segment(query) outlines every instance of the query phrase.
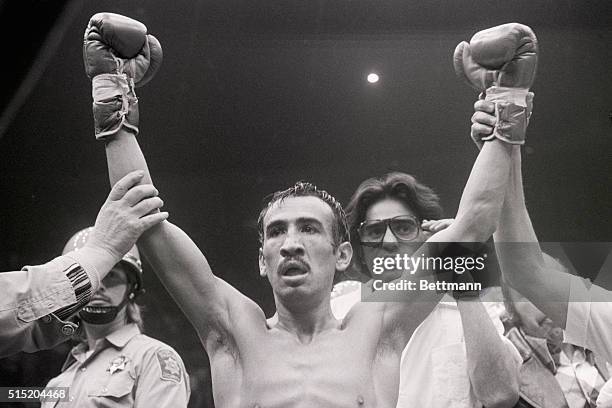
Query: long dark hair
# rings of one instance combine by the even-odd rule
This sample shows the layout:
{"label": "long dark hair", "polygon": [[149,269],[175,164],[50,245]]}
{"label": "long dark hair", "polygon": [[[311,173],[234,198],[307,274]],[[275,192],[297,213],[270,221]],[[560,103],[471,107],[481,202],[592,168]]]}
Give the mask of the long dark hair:
{"label": "long dark hair", "polygon": [[365,220],[366,213],[370,206],[384,198],[394,198],[403,202],[421,221],[427,219],[433,220],[442,218],[443,210],[440,204],[438,195],[430,188],[419,182],[414,176],[400,172],[391,172],[378,177],[369,178],[363,181],[355,191],[346,207],[346,211],[351,243],[357,255],[353,257],[353,261],[346,276],[352,279],[369,279],[369,276],[351,276],[351,272],[359,272],[363,274],[363,269],[361,265],[363,259],[358,232],[359,225]]}

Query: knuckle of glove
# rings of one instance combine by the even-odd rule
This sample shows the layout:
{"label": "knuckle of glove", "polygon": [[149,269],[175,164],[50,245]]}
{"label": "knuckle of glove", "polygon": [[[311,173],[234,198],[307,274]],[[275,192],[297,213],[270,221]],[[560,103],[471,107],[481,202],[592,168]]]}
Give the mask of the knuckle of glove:
{"label": "knuckle of glove", "polygon": [[508,87],[529,88],[534,81],[537,62],[537,40],[532,30],[527,26],[516,23],[508,23],[481,31],[475,34],[470,41],[469,46],[470,53],[468,62],[464,59],[464,66],[468,65],[471,71],[468,75],[472,83],[481,82],[484,90],[493,85]]}
{"label": "knuckle of glove", "polygon": [[[138,21],[125,16],[111,13],[98,13],[91,18],[85,33],[84,54],[85,68],[89,78],[104,73],[113,73],[124,72],[133,79],[136,86],[142,86],[151,80],[161,65],[163,54],[161,45],[157,39],[151,35],[147,35],[146,26]],[[119,59],[127,60],[121,69]]]}
{"label": "knuckle of glove", "polygon": [[148,61],[148,67],[142,76],[135,84],[138,87],[142,86],[149,82],[154,76],[160,67],[163,59],[163,53],[161,45],[159,41],[155,37],[151,35],[147,35],[147,43],[145,48],[148,49],[148,53],[147,57]]}
{"label": "knuckle of glove", "polygon": [[467,42],[463,41],[456,46],[453,56],[453,64],[455,73],[457,77],[463,80],[472,86],[477,86],[473,82],[472,78],[468,73],[472,64],[469,55],[469,45]]}
{"label": "knuckle of glove", "polygon": [[118,65],[116,59],[111,50],[108,46],[98,39],[99,35],[95,30],[89,30],[91,34],[86,34],[83,49],[83,53],[84,65],[87,76],[91,79],[100,74],[107,73],[117,73],[117,69]]}
{"label": "knuckle of glove", "polygon": [[85,32],[83,54],[86,73],[90,79],[97,75],[106,73],[115,74],[119,72],[119,58],[131,58],[138,54],[146,42],[146,28],[142,23],[127,17],[111,13],[98,13],[91,18]]}
{"label": "knuckle of glove", "polygon": [[454,53],[453,62],[456,76],[465,81],[470,86],[479,91],[484,91],[487,87],[486,82],[489,77],[487,70],[482,68],[481,66],[474,61],[471,55],[471,51],[470,44],[464,41],[457,46]]}
{"label": "knuckle of glove", "polygon": [[131,58],[137,55],[145,44],[147,31],[146,26],[138,21],[122,15],[111,13],[98,13],[91,18],[89,26],[96,27],[100,34],[102,42],[111,47],[120,58]]}

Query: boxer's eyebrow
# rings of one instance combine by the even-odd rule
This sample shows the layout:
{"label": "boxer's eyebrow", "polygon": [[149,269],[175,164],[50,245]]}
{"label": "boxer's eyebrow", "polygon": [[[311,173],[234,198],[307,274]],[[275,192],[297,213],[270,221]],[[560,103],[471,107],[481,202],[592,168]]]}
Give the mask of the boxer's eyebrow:
{"label": "boxer's eyebrow", "polygon": [[287,226],[287,222],[283,220],[276,220],[271,222],[266,226],[265,232],[267,237],[274,229],[285,227]]}
{"label": "boxer's eyebrow", "polygon": [[301,217],[296,220],[296,223],[299,225],[310,224],[320,229],[324,229],[324,227],[322,223],[318,219],[310,217]]}

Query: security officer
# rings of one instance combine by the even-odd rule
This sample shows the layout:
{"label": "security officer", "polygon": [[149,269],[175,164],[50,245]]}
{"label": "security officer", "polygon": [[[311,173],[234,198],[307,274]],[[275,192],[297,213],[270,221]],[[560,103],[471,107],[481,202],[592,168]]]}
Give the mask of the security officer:
{"label": "security officer", "polygon": [[[102,281],[99,290],[93,295],[91,301],[77,314],[83,323],[84,331],[83,341],[72,349],[62,368],[61,374],[50,381],[46,387],[69,387],[69,401],[43,401],[43,407],[86,407],[114,406],[186,407],[190,396],[189,379],[181,359],[170,346],[141,333],[142,321],[139,308],[135,301],[136,297],[143,293],[142,282],[142,268],[137,248],[133,247]],[[92,229],[88,228],[75,234],[66,245],[64,253],[74,251],[84,246]]]}
{"label": "security officer", "polygon": [[95,230],[91,233],[88,242],[77,252],[70,252],[41,265],[26,266],[21,271],[0,272],[0,358],[22,351],[30,352],[52,348],[71,337],[78,326],[66,319],[72,315],[89,302],[92,295],[98,289],[100,281],[134,244],[142,232],[167,218],[167,212],[153,212],[163,204],[154,187],[137,185],[143,176],[143,171],[130,172],[115,184],[97,216]]}

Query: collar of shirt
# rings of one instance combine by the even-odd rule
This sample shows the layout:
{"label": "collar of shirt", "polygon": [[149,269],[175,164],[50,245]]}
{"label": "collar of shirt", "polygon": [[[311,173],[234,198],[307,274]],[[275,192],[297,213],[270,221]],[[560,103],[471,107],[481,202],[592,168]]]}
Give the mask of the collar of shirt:
{"label": "collar of shirt", "polygon": [[106,336],[103,341],[98,342],[94,352],[87,356],[86,354],[88,350],[86,342],[81,342],[72,349],[62,367],[62,372],[66,370],[71,365],[76,361],[78,361],[82,364],[93,357],[108,346],[109,344],[121,350],[132,338],[141,333],[141,332],[137,325],[133,323],[124,326]]}
{"label": "collar of shirt", "polygon": [[137,325],[133,323],[124,326],[120,329],[113,332],[106,336],[106,340],[116,347],[119,348],[123,348],[132,338],[141,333]]}

